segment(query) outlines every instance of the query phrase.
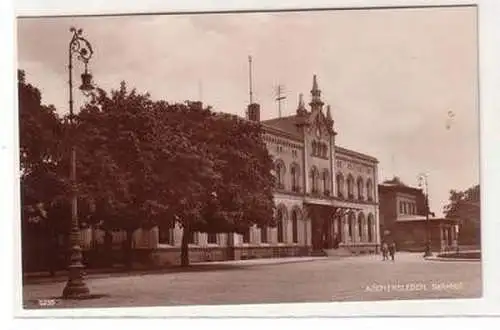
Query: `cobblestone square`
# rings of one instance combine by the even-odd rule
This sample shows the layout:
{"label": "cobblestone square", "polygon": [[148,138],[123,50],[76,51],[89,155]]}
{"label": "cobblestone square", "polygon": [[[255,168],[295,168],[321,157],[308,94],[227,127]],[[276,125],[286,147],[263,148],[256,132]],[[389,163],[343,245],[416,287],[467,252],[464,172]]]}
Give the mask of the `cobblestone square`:
{"label": "cobblestone square", "polygon": [[[57,301],[54,307],[58,308],[73,307],[118,307],[196,305],[276,303],[293,303],[343,301],[359,301],[450,298],[481,298],[481,262],[449,262],[424,260],[421,254],[401,253],[396,256],[396,261],[382,261],[379,255],[370,255],[338,259],[330,258],[321,258],[298,260],[288,262],[267,260],[259,261],[243,261],[233,262],[234,268],[228,267],[223,270],[125,276],[114,276],[86,279],[92,294],[106,294],[104,298],[78,301]],[[25,308],[40,308],[38,300],[61,295],[65,282],[57,283],[31,284],[25,285],[23,292]]]}

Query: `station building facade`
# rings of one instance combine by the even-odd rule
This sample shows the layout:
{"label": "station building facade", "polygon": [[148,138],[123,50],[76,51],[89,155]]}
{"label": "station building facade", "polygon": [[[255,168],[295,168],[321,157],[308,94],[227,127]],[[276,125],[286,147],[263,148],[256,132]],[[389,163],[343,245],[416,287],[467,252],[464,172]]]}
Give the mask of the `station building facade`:
{"label": "station building facade", "polygon": [[[274,196],[276,208],[277,226],[260,228],[254,226],[245,234],[219,234],[193,233],[190,243],[190,262],[235,259],[354,253],[376,253],[380,243],[377,180],[378,161],[374,157],[336,145],[336,133],[329,105],[324,105],[315,75],[308,110],[301,93],[295,115],[260,121],[260,105],[255,103],[248,105],[247,119],[261,122],[263,139],[274,160],[277,183]],[[135,249],[152,251],[156,262],[162,264],[179,264],[182,228],[177,225],[170,228],[137,229],[132,238]],[[87,248],[102,240],[102,234],[97,234],[89,229],[83,239]],[[112,241],[122,242],[124,233],[116,232]]]}

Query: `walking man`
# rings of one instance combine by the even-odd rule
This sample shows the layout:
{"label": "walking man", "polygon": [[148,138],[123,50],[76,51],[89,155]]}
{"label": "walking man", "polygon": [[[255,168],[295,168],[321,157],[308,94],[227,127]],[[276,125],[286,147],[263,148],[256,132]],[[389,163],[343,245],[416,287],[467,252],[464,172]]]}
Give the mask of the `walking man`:
{"label": "walking man", "polygon": [[391,260],[394,261],[395,261],[395,259],[396,245],[394,241],[390,243],[388,249],[389,249],[389,253],[391,257]]}
{"label": "walking man", "polygon": [[388,260],[388,245],[386,241],[383,241],[382,244],[382,249],[381,247],[383,257],[383,261]]}

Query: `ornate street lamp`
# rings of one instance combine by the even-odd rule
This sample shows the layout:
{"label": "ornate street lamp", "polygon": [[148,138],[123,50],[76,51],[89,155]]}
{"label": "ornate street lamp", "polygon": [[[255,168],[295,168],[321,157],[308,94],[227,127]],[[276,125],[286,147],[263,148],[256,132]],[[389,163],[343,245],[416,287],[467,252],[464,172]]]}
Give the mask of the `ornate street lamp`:
{"label": "ornate street lamp", "polygon": [[428,257],[432,256],[431,247],[431,237],[430,228],[429,217],[430,213],[429,204],[428,189],[428,185],[427,174],[419,174],[418,178],[419,182],[418,185],[421,189],[423,185],[424,187],[425,185],[425,205],[426,227],[426,237],[425,248],[424,257]]}
{"label": "ornate street lamp", "polygon": [[[71,207],[70,258],[68,269],[68,280],[62,294],[64,299],[83,299],[90,296],[90,292],[83,279],[82,271],[84,267],[82,263],[82,250],[80,244],[80,234],[78,218],[77,192],[76,181],[76,150],[74,141],[72,141],[71,154],[70,179],[71,183]],[[77,54],[77,59],[84,63],[85,67],[85,72],[81,75],[82,81],[80,89],[87,97],[93,90],[92,81],[92,76],[88,71],[88,62],[93,55],[93,51],[91,45],[86,39],[82,37],[82,29],[78,29],[71,27],[70,31],[73,35],[69,45],[69,63],[68,67],[69,73],[69,123],[74,133],[73,91],[72,68],[73,56]]]}

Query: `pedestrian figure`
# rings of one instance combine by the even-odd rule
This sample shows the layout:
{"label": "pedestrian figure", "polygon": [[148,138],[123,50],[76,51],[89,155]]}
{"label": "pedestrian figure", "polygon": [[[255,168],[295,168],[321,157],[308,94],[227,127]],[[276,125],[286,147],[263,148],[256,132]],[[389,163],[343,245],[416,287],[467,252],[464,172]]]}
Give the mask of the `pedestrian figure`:
{"label": "pedestrian figure", "polygon": [[339,247],[340,241],[337,234],[335,232],[333,242],[333,247],[334,249],[338,249]]}
{"label": "pedestrian figure", "polygon": [[381,247],[383,257],[383,261],[388,260],[388,246],[387,242],[384,241],[382,244],[382,249]]}
{"label": "pedestrian figure", "polygon": [[394,261],[395,261],[395,257],[396,247],[395,242],[391,242],[391,243],[388,248],[390,256],[391,256],[391,260]]}

